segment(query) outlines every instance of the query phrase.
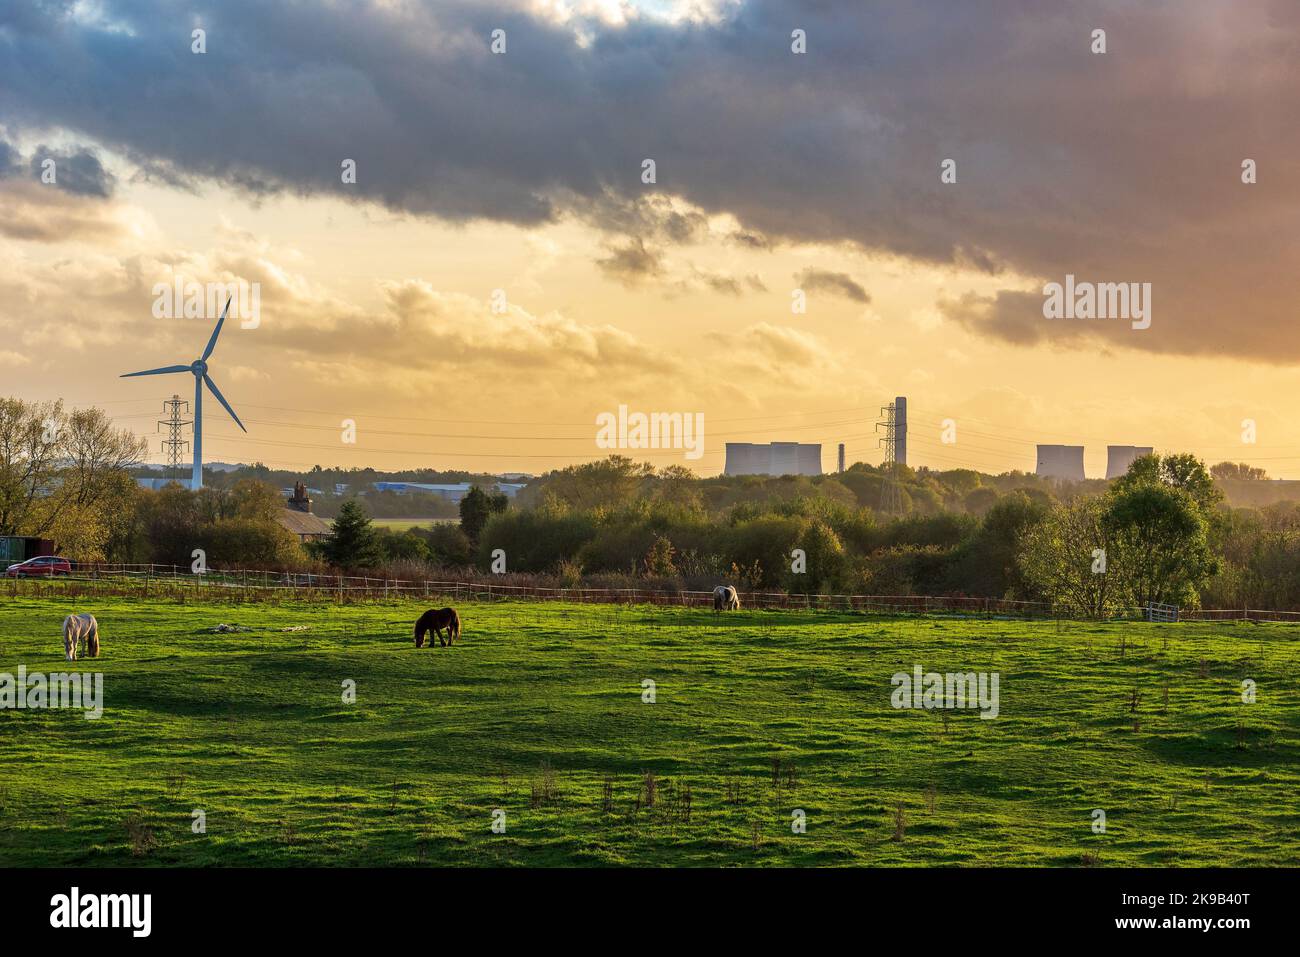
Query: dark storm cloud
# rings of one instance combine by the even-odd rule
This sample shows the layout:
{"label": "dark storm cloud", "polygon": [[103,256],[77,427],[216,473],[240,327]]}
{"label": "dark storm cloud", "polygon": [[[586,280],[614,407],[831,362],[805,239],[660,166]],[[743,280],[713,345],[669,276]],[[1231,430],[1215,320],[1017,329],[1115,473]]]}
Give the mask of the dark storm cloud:
{"label": "dark storm cloud", "polygon": [[[713,24],[673,25],[643,19],[618,30],[594,25],[584,46],[569,27],[535,19],[523,6],[496,0],[369,6],[361,3],[285,4],[230,0],[176,4],[155,0],[104,0],[94,21],[80,20],[65,5],[17,2],[0,14],[0,121],[73,130],[185,181],[213,179],[254,192],[349,195],[420,214],[538,224],[569,210],[609,226],[650,193],[678,194],[707,213],[732,212],[746,235],[773,241],[846,242],[927,263],[1025,274],[1043,281],[1152,282],[1153,326],[1136,332],[1117,322],[1087,330],[1127,347],[1291,361],[1300,354],[1293,316],[1298,292],[1289,236],[1300,194],[1290,170],[1300,149],[1300,129],[1291,121],[1300,88],[1296,5],[1277,0],[1040,3],[1023,0],[856,2],[749,0]],[[997,308],[967,326],[1013,342],[1077,334],[1064,326],[1000,328]],[[659,225],[675,241],[690,241],[699,224],[670,214]],[[507,30],[508,53],[492,56],[487,38],[494,27]],[[1259,185],[1241,184],[1240,163],[1247,156],[1259,163]],[[190,29],[205,26],[209,53],[190,54]],[[807,31],[808,53],[790,53],[790,30]],[[358,184],[340,183],[340,162],[356,159]],[[1108,53],[1090,53],[1091,30],[1106,29]],[[639,181],[644,158],[657,161],[657,186]],[[957,163],[957,184],[940,183],[940,162]]]}
{"label": "dark storm cloud", "polygon": [[948,318],[978,334],[1018,345],[1033,345],[1064,332],[1078,335],[1087,329],[1083,325],[1060,322],[1053,324],[1045,323],[1043,317],[1043,296],[1033,293],[1001,291],[994,296],[984,297],[970,292],[956,300],[941,300],[938,304],[939,311]]}
{"label": "dark storm cloud", "polygon": [[24,158],[17,146],[0,136],[0,178],[27,177],[36,182],[42,182],[45,160],[54,160],[54,185],[74,195],[107,198],[111,196],[116,182],[115,177],[105,168],[94,150],[80,146],[62,149],[57,149],[43,145],[38,146],[29,157]]}
{"label": "dark storm cloud", "polygon": [[98,157],[93,151],[81,148],[65,150],[54,149],[42,145],[36,148],[30,160],[31,177],[40,180],[46,160],[54,160],[55,185],[69,193],[105,198],[111,196],[116,181],[112,174],[104,168]]}
{"label": "dark storm cloud", "polygon": [[16,174],[21,168],[21,158],[17,150],[8,142],[0,137],[0,178],[6,178]]}

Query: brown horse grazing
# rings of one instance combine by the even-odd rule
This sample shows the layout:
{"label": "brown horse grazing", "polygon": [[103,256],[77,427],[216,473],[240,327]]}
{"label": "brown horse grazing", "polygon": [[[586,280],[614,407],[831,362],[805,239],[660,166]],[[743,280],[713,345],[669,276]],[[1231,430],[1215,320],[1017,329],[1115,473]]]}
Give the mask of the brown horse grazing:
{"label": "brown horse grazing", "polygon": [[[422,648],[426,633],[431,632],[438,637],[440,645],[445,646],[452,644],[460,635],[461,628],[459,616],[455,610],[449,607],[436,610],[431,609],[425,612],[416,623],[414,633],[416,648]],[[443,637],[443,629],[447,630],[447,637]]]}

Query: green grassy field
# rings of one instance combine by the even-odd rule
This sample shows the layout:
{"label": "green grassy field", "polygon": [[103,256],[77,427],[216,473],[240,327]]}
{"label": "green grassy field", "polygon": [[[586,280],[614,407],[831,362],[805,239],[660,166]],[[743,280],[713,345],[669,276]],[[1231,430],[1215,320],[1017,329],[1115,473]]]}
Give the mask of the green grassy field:
{"label": "green grassy field", "polygon": [[[80,668],[104,672],[105,712],[98,721],[71,710],[0,710],[0,865],[1081,865],[1086,853],[1100,866],[1300,865],[1298,630],[1278,625],[1068,625],[774,612],[725,614],[669,608],[504,603],[463,606],[465,635],[456,647],[415,650],[408,634],[418,605],[194,605],[105,598],[78,601],[100,619],[105,656]],[[1000,717],[892,708],[890,677],[917,664],[931,671],[999,671]],[[70,608],[59,599],[0,598],[0,672],[63,670],[59,624]],[[1242,678],[1258,682],[1258,701],[1241,703]],[[251,632],[212,634],[217,623],[245,624]],[[193,810],[205,811],[207,834],[192,833]],[[1096,807],[1107,812],[1107,833],[1091,830]],[[791,833],[795,808],[806,814],[806,834]],[[492,833],[493,810],[505,810],[505,834]],[[642,702],[644,678],[656,682],[656,702]],[[344,680],[356,681],[356,703],[342,702]]]}

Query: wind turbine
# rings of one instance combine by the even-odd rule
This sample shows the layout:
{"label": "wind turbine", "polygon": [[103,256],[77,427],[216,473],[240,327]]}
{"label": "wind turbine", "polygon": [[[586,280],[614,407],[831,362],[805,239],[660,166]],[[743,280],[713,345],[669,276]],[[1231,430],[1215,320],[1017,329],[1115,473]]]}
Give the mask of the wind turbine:
{"label": "wind turbine", "polygon": [[176,365],[126,374],[119,377],[130,377],[185,372],[191,372],[195,378],[193,464],[191,490],[202,488],[202,388],[204,383],[243,431],[247,430],[208,374],[208,360],[214,350],[233,296],[228,301],[201,356],[188,365]]}

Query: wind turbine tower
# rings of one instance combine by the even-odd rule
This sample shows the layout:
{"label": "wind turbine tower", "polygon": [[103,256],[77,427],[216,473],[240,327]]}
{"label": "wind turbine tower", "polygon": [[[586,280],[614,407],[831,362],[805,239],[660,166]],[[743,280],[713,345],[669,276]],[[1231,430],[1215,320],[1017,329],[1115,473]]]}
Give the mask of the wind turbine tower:
{"label": "wind turbine tower", "polygon": [[241,429],[247,432],[241,421],[208,374],[208,360],[213,352],[233,298],[230,297],[201,356],[188,365],[176,365],[126,374],[119,377],[130,377],[187,372],[194,376],[195,386],[193,433],[193,464],[190,488],[196,490],[202,488],[202,396],[204,384]]}

